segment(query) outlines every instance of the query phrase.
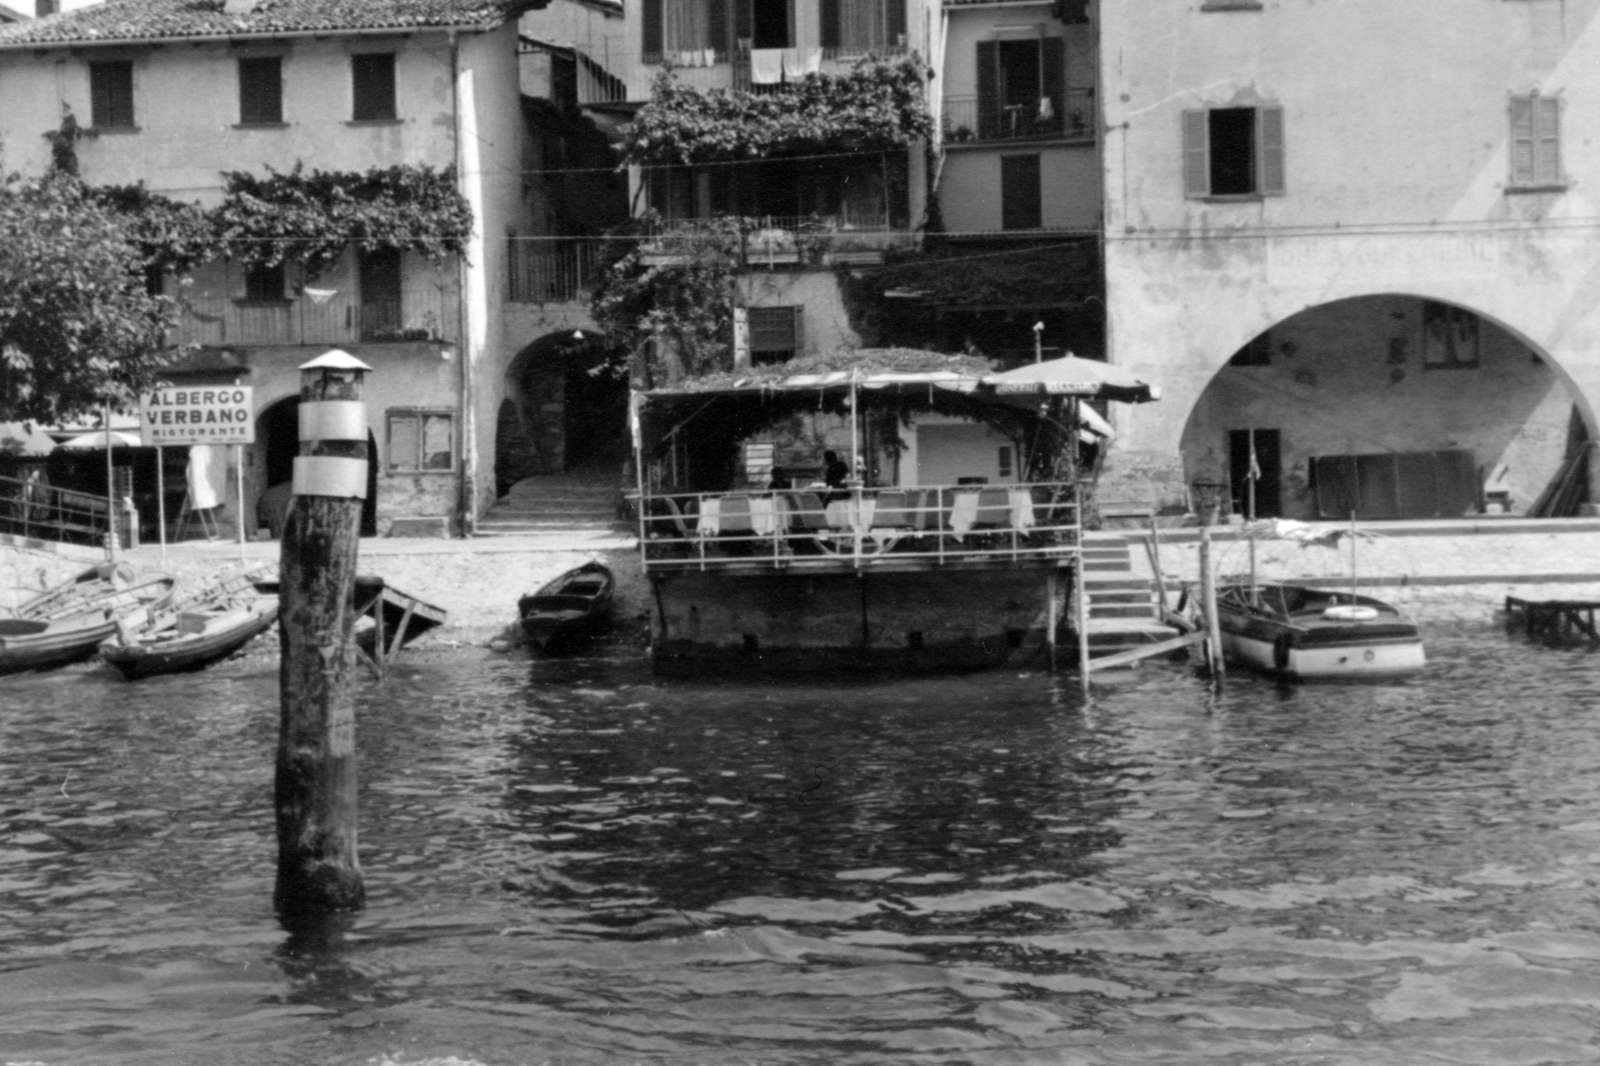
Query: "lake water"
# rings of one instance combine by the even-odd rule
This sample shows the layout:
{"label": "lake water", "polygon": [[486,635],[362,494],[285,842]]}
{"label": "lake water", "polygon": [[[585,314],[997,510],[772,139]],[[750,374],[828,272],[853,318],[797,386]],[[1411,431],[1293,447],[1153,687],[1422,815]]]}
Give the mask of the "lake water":
{"label": "lake water", "polygon": [[340,937],[291,943],[270,911],[275,855],[270,793],[277,724],[276,668],[262,650],[201,675],[128,684],[93,666],[0,682],[0,1064],[709,1064],[997,1064],[1533,1064],[1595,1061],[1600,1033],[1600,655],[1535,647],[1487,626],[1427,629],[1431,667],[1403,686],[1287,688],[1235,675],[1221,697],[1178,667],[1146,668],[1080,699],[1075,678],[1010,671],[953,679],[801,687],[655,681],[632,652],[554,663],[471,650],[407,653],[383,686],[364,684],[359,708],[362,850],[369,905]]}

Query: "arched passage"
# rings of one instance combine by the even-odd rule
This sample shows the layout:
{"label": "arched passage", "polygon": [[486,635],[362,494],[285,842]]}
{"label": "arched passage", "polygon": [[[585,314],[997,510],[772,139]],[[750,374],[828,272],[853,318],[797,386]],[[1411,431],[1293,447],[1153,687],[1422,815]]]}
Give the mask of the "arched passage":
{"label": "arched passage", "polygon": [[573,330],[547,334],[528,345],[511,360],[506,373],[506,398],[498,412],[495,451],[495,476],[500,496],[521,479],[538,475],[592,473],[613,479],[628,455],[626,370],[600,334],[593,331]]}
{"label": "arched passage", "polygon": [[1527,514],[1557,487],[1592,435],[1589,414],[1564,372],[1525,338],[1468,308],[1411,295],[1387,294],[1341,300],[1305,309],[1247,341],[1212,379],[1189,414],[1180,443],[1187,480],[1230,483],[1237,513],[1248,513],[1254,488],[1256,515],[1295,518],[1444,518],[1498,511]]}
{"label": "arched passage", "polygon": [[[276,538],[281,532],[282,516],[287,508],[293,475],[293,459],[299,452],[299,395],[290,395],[269,405],[257,416],[254,466],[263,475],[262,487],[255,502],[255,516],[260,524],[269,527]],[[379,457],[374,436],[368,429],[369,460],[367,474],[367,494],[362,506],[360,536],[375,536],[377,532],[378,463]]]}

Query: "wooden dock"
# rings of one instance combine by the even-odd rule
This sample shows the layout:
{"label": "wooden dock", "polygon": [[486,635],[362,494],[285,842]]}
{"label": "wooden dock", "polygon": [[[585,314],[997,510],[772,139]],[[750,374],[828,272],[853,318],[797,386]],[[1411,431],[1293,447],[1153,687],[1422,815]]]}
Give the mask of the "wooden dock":
{"label": "wooden dock", "polygon": [[[381,577],[370,575],[357,575],[351,602],[358,620],[369,616],[373,621],[372,626],[358,630],[355,639],[356,655],[379,679],[383,678],[387,662],[418,637],[443,624],[449,615],[446,611],[391,586]],[[271,580],[258,580],[253,583],[263,593],[278,593],[279,583],[274,576]]]}
{"label": "wooden dock", "polygon": [[1600,609],[1600,601],[1584,600],[1551,600],[1537,601],[1508,596],[1504,602],[1509,624],[1514,624],[1520,614],[1527,635],[1532,638],[1565,643],[1584,638],[1593,643],[1600,643],[1600,633],[1596,626],[1596,611]]}

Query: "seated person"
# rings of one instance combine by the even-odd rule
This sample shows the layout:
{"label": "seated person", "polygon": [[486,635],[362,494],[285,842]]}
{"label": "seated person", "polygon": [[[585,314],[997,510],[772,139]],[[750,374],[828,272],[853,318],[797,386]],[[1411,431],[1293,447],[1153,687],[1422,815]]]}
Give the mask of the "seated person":
{"label": "seated person", "polygon": [[793,488],[792,480],[786,470],[781,466],[775,465],[771,468],[768,487],[771,491],[781,491]]}
{"label": "seated person", "polygon": [[849,474],[849,467],[833,450],[824,451],[824,463],[823,476],[824,482],[829,491],[825,495],[825,502],[832,499],[844,497],[846,484]]}

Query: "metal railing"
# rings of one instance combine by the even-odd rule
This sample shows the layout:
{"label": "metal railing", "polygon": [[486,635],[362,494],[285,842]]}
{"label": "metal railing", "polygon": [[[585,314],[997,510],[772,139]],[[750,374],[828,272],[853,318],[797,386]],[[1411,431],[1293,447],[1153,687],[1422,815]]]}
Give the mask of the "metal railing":
{"label": "metal railing", "polygon": [[1074,89],[1064,93],[1059,103],[1049,98],[1018,104],[974,96],[948,96],[943,99],[941,127],[945,143],[951,144],[1040,139],[1093,140],[1093,91],[1088,89]]}
{"label": "metal railing", "polygon": [[234,345],[299,345],[452,339],[456,320],[454,294],[433,287],[402,291],[399,299],[364,300],[354,293],[325,294],[310,288],[294,298],[281,301],[255,302],[221,297],[179,298],[179,322],[174,332],[177,343],[195,343],[211,346]]}
{"label": "metal railing", "polygon": [[645,570],[901,569],[940,565],[1011,565],[1069,557],[1079,552],[1081,529],[1078,487],[1066,481],[994,486],[951,486],[833,490],[819,489],[709,493],[645,494],[638,509],[641,548]]}
{"label": "metal railing", "polygon": [[[54,487],[43,481],[0,476],[0,532],[41,540],[96,545],[104,545],[111,523],[112,511],[104,497]],[[117,518],[118,534],[124,544],[129,543],[130,533],[125,522]]]}
{"label": "metal railing", "polygon": [[601,238],[530,237],[510,237],[508,243],[508,301],[515,303],[542,303],[586,300],[598,276],[601,250],[607,239]]}

